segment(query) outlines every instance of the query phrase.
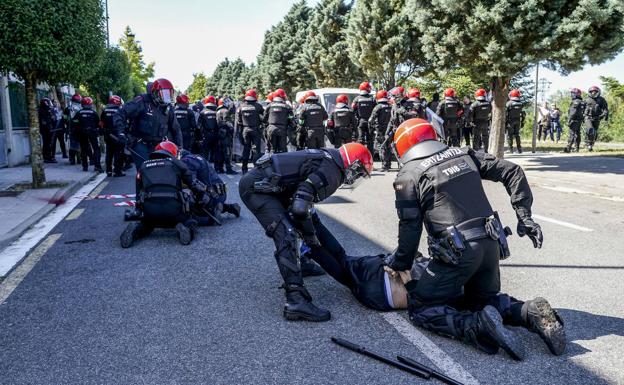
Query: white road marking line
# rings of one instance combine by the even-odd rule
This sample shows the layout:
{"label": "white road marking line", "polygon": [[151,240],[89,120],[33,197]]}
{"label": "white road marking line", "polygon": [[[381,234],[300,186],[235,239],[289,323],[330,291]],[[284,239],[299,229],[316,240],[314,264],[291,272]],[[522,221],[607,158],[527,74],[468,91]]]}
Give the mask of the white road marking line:
{"label": "white road marking line", "polygon": [[80,208],[72,211],[65,219],[66,220],[74,220],[78,218],[84,211],[86,209],[82,208]]}
{"label": "white road marking line", "polygon": [[446,375],[465,384],[479,385],[478,381],[459,364],[457,363],[434,343],[423,334],[403,317],[396,313],[392,312],[382,313],[382,317],[389,323],[402,335],[424,353],[426,357],[442,371]]}
{"label": "white road marking line", "polygon": [[109,183],[110,182],[106,181],[102,183],[94,190],[88,195],[89,199],[95,199],[100,193]]}
{"label": "white road marking line", "polygon": [[2,305],[15,289],[28,274],[41,258],[55,243],[61,236],[63,234],[52,234],[45,239],[16,269],[12,271],[10,275],[0,285],[0,305]]}
{"label": "white road marking line", "polygon": [[58,206],[15,241],[0,253],[0,276],[4,276],[20,261],[59,223],[95,188],[106,178],[106,174],[100,174],[93,180],[84,186],[64,203]]}
{"label": "white road marking line", "polygon": [[589,228],[577,225],[567,222],[535,214],[532,215],[533,218],[552,223],[556,224],[573,229],[584,232],[593,232],[594,230]]}

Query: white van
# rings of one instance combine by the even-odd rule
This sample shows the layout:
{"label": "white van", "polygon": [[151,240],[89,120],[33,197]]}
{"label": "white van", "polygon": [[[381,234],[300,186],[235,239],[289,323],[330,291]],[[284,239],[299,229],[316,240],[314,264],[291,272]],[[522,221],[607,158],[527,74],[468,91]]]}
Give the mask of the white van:
{"label": "white van", "polygon": [[306,90],[297,92],[295,100],[298,101],[304,96],[306,92],[311,91],[315,92],[318,97],[320,102],[327,111],[328,114],[331,114],[335,108],[335,101],[337,96],[341,94],[346,94],[349,99],[349,103],[351,103],[355,97],[359,95],[359,89],[339,88],[323,88],[319,89]]}

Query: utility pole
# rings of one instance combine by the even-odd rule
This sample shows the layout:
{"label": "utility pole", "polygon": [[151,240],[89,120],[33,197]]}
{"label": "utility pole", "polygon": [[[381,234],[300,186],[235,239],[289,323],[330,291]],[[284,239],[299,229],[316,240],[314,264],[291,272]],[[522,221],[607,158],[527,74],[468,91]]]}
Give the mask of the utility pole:
{"label": "utility pole", "polygon": [[538,113],[538,98],[539,76],[539,61],[536,66],[535,75],[535,84],[534,107],[534,120],[533,124],[532,145],[532,153],[536,152],[537,119]]}
{"label": "utility pole", "polygon": [[105,0],[105,8],[106,24],[106,28],[107,44],[107,48],[111,47],[110,46],[109,24],[108,2],[108,0]]}
{"label": "utility pole", "polygon": [[540,78],[539,81],[539,88],[541,96],[541,102],[545,102],[546,100],[546,96],[549,90],[550,90],[550,85],[553,83],[544,78]]}

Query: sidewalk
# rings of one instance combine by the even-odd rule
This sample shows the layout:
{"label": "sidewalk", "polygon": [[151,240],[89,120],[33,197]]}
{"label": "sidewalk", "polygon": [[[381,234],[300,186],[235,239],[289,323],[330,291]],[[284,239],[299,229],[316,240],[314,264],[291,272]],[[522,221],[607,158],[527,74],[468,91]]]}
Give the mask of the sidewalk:
{"label": "sidewalk", "polygon": [[61,186],[34,190],[30,189],[22,192],[11,192],[11,186],[24,183],[30,183],[32,179],[30,164],[17,167],[0,169],[0,212],[2,216],[0,223],[0,251],[6,247],[28,229],[74,193],[83,185],[95,176],[95,171],[83,172],[80,165],[69,165],[66,159],[59,160],[58,164],[45,164],[46,179],[48,183],[53,183]]}

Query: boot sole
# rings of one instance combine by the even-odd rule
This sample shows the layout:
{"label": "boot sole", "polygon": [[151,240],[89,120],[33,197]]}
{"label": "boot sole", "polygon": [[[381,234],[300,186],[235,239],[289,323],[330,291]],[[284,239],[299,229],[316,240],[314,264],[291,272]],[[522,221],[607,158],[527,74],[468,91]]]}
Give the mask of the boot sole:
{"label": "boot sole", "polygon": [[120,237],[120,241],[122,249],[123,248],[127,248],[131,247],[134,241],[133,236],[133,231],[127,228],[126,228]]}
{"label": "boot sole", "polygon": [[493,333],[496,341],[503,350],[512,358],[519,361],[523,360],[525,355],[524,345],[514,332],[504,327],[501,315],[493,306],[486,306],[483,310],[485,317],[481,318],[486,322],[489,330]]}
{"label": "boot sole", "polygon": [[191,230],[182,224],[178,224],[176,225],[176,229],[178,232],[179,242],[183,245],[188,245],[192,242],[192,237]]}
{"label": "boot sole", "polygon": [[293,321],[300,321],[321,322],[325,322],[331,320],[331,314],[329,314],[325,317],[315,317],[308,314],[299,312],[295,312],[284,310],[283,316],[286,320]]}
{"label": "boot sole", "polygon": [[536,332],[546,344],[552,354],[557,356],[562,354],[565,352],[566,344],[566,336],[564,327],[557,314],[552,308],[546,299],[539,297],[533,300],[538,313],[529,313],[530,316],[539,316],[539,322],[533,324],[533,326]]}

